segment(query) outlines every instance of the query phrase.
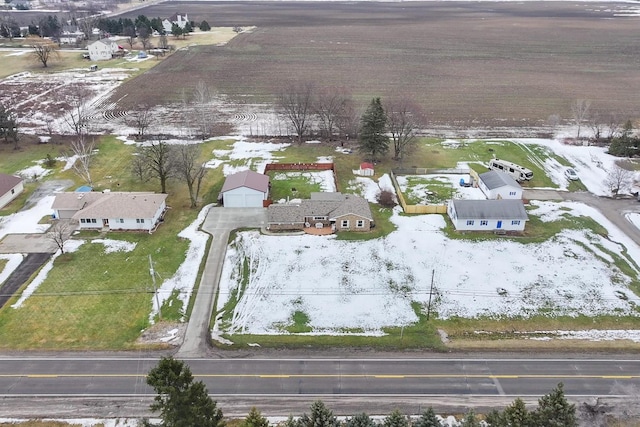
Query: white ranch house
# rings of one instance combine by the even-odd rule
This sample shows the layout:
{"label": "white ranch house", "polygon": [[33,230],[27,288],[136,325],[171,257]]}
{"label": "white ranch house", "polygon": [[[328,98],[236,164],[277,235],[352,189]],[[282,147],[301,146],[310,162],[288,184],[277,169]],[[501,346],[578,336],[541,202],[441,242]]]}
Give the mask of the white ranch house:
{"label": "white ranch house", "polygon": [[23,179],[16,176],[5,174],[0,174],[0,210],[6,206],[20,194],[24,191]]}
{"label": "white ranch house", "polygon": [[523,231],[528,220],[528,216],[521,200],[507,199],[501,199],[497,200],[450,200],[447,212],[456,230],[461,231],[465,230],[482,231]]}
{"label": "white ranch house", "polygon": [[118,44],[114,41],[109,39],[102,39],[92,43],[88,45],[89,56],[92,61],[106,60],[110,60],[116,52],[118,52],[119,48]]}
{"label": "white ranch house", "polygon": [[489,171],[479,175],[478,187],[480,188],[488,199],[522,199],[523,189],[511,176],[503,172],[495,171]]}
{"label": "white ranch house", "polygon": [[53,203],[52,208],[56,219],[69,219],[78,223],[80,229],[95,229],[107,231],[117,230],[140,231],[152,232],[161,221],[167,208],[166,203],[167,194],[163,194],[140,192],[66,192],[57,194]]}
{"label": "white ranch house", "polygon": [[221,197],[224,207],[264,207],[264,201],[268,199],[269,191],[269,176],[248,170],[237,173],[227,176],[225,181],[221,190]]}

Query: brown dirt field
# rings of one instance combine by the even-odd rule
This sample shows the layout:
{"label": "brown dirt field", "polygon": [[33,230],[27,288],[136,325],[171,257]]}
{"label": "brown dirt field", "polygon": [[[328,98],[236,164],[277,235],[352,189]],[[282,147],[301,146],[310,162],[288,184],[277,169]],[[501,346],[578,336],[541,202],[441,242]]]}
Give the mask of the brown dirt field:
{"label": "brown dirt field", "polygon": [[615,17],[614,12],[634,7],[630,4],[553,2],[427,2],[371,3],[302,2],[169,2],[136,11],[134,15],[164,16],[177,11],[185,12],[195,21],[206,19],[214,26],[253,25],[259,27],[254,32],[240,35],[225,46],[201,46],[178,52],[145,74],[127,82],[118,89],[112,99],[120,99],[125,93],[128,106],[142,102],[157,104],[178,101],[183,91],[190,92],[198,80],[205,80],[219,92],[240,103],[270,102],[281,87],[292,81],[311,80],[318,86],[343,86],[349,88],[363,107],[374,96],[385,98],[409,95],[423,106],[432,127],[523,127],[544,125],[550,115],[556,114],[566,121],[571,116],[570,105],[577,98],[592,99],[592,109],[608,114],[615,111],[623,119],[640,117],[637,95],[640,91],[640,17]]}

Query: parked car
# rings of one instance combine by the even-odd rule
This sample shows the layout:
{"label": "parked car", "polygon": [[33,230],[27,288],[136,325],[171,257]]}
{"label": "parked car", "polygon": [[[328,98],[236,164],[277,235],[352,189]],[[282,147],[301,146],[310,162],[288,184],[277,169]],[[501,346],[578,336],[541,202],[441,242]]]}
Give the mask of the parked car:
{"label": "parked car", "polygon": [[565,171],[565,175],[567,179],[572,180],[578,180],[578,176],[574,169],[570,168],[567,168]]}

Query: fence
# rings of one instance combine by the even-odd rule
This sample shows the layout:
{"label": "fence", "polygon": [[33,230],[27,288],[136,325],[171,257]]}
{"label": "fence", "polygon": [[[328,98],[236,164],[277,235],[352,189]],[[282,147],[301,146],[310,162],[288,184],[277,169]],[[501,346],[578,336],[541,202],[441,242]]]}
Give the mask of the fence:
{"label": "fence", "polygon": [[338,182],[334,165],[333,163],[270,163],[265,166],[264,174],[266,174],[270,171],[320,171],[331,170],[333,178],[336,191],[340,191],[338,186]]}
{"label": "fence", "polygon": [[[427,174],[427,172],[414,173],[413,171],[426,171],[429,169],[423,168],[405,168],[401,169],[395,169],[390,172],[390,176],[398,198],[399,203],[402,207],[404,212],[408,214],[447,214],[447,205],[411,205],[407,204],[395,176],[394,171],[399,174]],[[411,173],[403,173],[406,171],[412,171]]]}

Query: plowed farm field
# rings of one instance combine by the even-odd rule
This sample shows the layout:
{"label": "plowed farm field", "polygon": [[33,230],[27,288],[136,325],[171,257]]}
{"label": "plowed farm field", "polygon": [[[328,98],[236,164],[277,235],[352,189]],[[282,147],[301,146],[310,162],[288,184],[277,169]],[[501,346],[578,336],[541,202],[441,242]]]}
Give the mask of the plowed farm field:
{"label": "plowed farm field", "polygon": [[205,18],[212,26],[256,26],[253,31],[241,34],[224,46],[199,46],[179,51],[146,73],[126,82],[115,91],[111,99],[128,103],[124,108],[140,103],[155,105],[179,102],[184,93],[190,93],[200,79],[231,104],[270,104],[280,89],[293,81],[310,81],[319,87],[337,86],[348,88],[363,107],[375,95],[384,98],[409,97],[421,104],[432,126],[476,127],[497,126],[522,127],[544,125],[552,114],[566,121],[571,117],[571,103],[577,99],[591,99],[592,111],[605,115],[616,113],[624,119],[640,117],[640,103],[636,100],[640,89],[640,18],[633,9],[640,6],[624,3],[522,2],[404,2],[390,3],[368,2],[168,2],[135,11],[132,15],[167,16],[175,12],[187,13],[196,23]]}

